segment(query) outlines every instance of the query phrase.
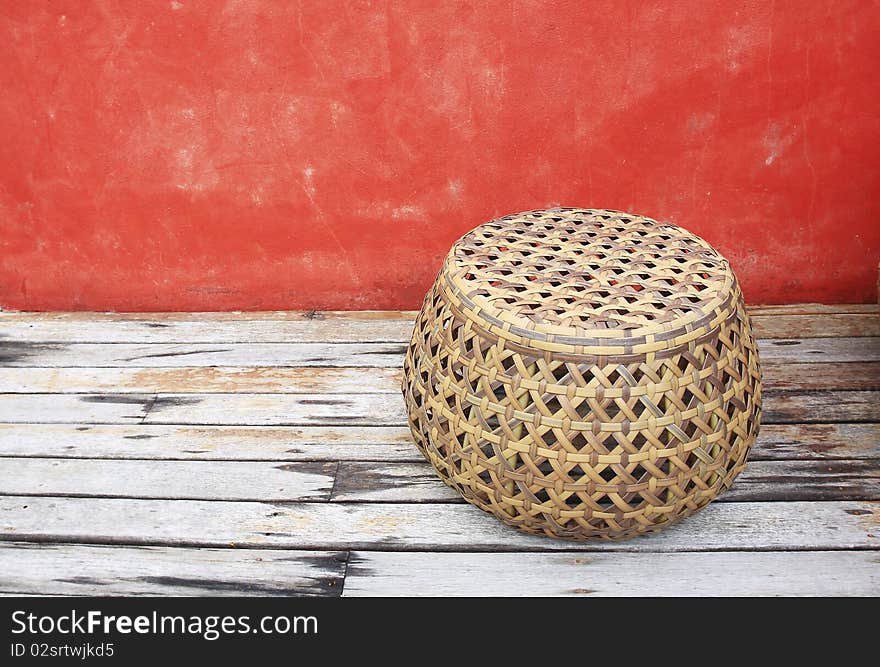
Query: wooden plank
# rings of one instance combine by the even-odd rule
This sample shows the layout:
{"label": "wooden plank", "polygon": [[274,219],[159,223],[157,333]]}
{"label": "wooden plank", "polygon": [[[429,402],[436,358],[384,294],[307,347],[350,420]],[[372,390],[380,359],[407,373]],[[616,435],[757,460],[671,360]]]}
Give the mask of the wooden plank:
{"label": "wooden plank", "polygon": [[763,418],[766,423],[822,423],[867,421],[874,422],[880,420],[880,413],[877,409],[880,398],[880,391],[824,391],[822,392],[767,392],[764,399],[765,411]]}
{"label": "wooden plank", "polygon": [[[10,341],[40,343],[242,343],[409,342],[413,327],[413,317],[393,316],[381,319],[331,316],[323,319],[237,319],[197,318],[190,315],[185,319],[163,317],[151,319],[110,319],[99,316],[90,319],[0,318],[0,337]],[[836,314],[781,314],[752,316],[754,334],[762,338],[788,338],[880,336],[880,313],[840,313]]]}
{"label": "wooden plank", "polygon": [[421,461],[423,457],[414,446],[407,427],[303,426],[299,427],[136,425],[30,424],[0,424],[0,456],[74,458],[202,460],[336,461],[351,460],[386,461]]}
{"label": "wooden plank", "polygon": [[337,596],[341,593],[347,556],[345,552],[290,551],[247,549],[188,549],[184,548],[2,543],[0,547],[0,591],[5,594],[26,595],[130,596],[137,595],[164,596]]}
{"label": "wooden plank", "polygon": [[769,339],[783,338],[844,337],[880,336],[880,314],[876,313],[858,314],[798,314],[754,315],[751,319],[753,331],[758,338]]}
{"label": "wooden plank", "polygon": [[827,460],[823,461],[751,461],[737,479],[732,488],[721,498],[726,501],[807,500],[842,500],[849,499],[872,500],[880,499],[880,466],[876,460]]}
{"label": "wooden plank", "polygon": [[[178,344],[156,343],[139,344],[119,343],[49,343],[2,341],[0,345],[0,365],[11,367],[179,367],[202,366],[265,367],[382,367],[395,368],[401,366],[406,343],[198,343]],[[762,361],[784,361],[795,363],[880,362],[880,337],[850,337],[846,338],[764,339],[758,341]]]}
{"label": "wooden plank", "polygon": [[[46,321],[69,322],[89,322],[94,321],[107,323],[124,321],[175,322],[202,321],[222,322],[229,321],[332,321],[340,323],[347,321],[375,321],[401,319],[413,321],[418,311],[370,310],[342,311],[216,311],[132,312],[76,311],[0,311],[0,324],[15,322],[41,322]],[[840,312],[859,312],[850,310],[851,306],[844,306],[845,310]]]}
{"label": "wooden plank", "polygon": [[155,399],[153,395],[139,394],[99,394],[77,395],[33,394],[0,394],[0,422],[31,422],[36,423],[67,422],[90,423],[140,423],[146,415],[148,407]]}
{"label": "wooden plank", "polygon": [[6,341],[29,343],[115,343],[139,344],[150,343],[175,344],[286,343],[322,343],[409,342],[413,329],[414,319],[362,319],[333,317],[326,319],[277,320],[251,319],[228,320],[206,319],[109,320],[102,318],[83,320],[70,320],[44,319],[11,321],[0,317],[0,338]]}
{"label": "wooden plank", "polygon": [[765,390],[771,391],[784,390],[812,391],[817,390],[880,390],[880,362],[832,363],[818,363],[812,364],[793,363],[786,361],[762,361],[762,384]]}
{"label": "wooden plank", "polygon": [[655,554],[601,553],[586,555],[577,552],[559,553],[435,553],[355,552],[350,555],[343,596],[662,596],[687,597],[738,596],[875,596],[880,588],[880,560],[874,552],[736,552]]}
{"label": "wooden plank", "polygon": [[[111,368],[56,368],[0,367],[0,393],[88,393],[97,392],[120,393],[382,393],[399,394],[403,370],[399,368],[354,368],[192,367],[166,368],[119,367]],[[763,362],[763,383],[766,390],[855,390],[880,389],[880,362],[798,364],[783,362]]]}
{"label": "wooden plank", "polygon": [[[719,501],[875,500],[880,499],[880,466],[873,460],[859,460],[805,461],[790,460],[786,461],[751,461],[739,476],[731,489],[720,497]],[[427,462],[413,463],[381,463],[340,462],[331,500],[353,502],[460,502],[459,495],[440,481],[433,469]],[[23,485],[21,493],[29,493],[28,487]]]}
{"label": "wooden plank", "polygon": [[302,463],[203,461],[169,461],[15,458],[0,458],[0,495],[15,495],[227,500],[296,501],[321,501],[329,499],[335,478],[336,463]]}
{"label": "wooden plank", "polygon": [[[249,321],[262,320],[285,321],[307,321],[318,320],[353,321],[397,319],[413,320],[416,314],[415,310],[395,311],[381,311],[360,310],[356,311],[226,311],[178,312],[114,312],[92,311],[51,311],[45,312],[23,311],[0,311],[0,323],[12,322],[63,321],[73,322],[88,321],[112,322],[119,321],[149,321],[162,322],[185,321]],[[862,314],[880,314],[880,304],[829,304],[801,303],[784,305],[749,305],[748,310],[752,316],[777,315]]]}
{"label": "wooden plank", "polygon": [[880,337],[840,337],[838,338],[801,338],[779,339],[759,339],[758,344],[761,361],[787,361],[793,363],[810,364],[814,363],[873,362],[880,361]]}
{"label": "wooden plank", "polygon": [[0,341],[0,365],[12,367],[184,367],[192,366],[303,367],[400,367],[406,347],[404,343],[339,343],[245,343],[155,344],[55,343],[8,342]]}
{"label": "wooden plank", "polygon": [[301,393],[400,393],[402,368],[337,368],[221,367],[137,368],[42,368],[0,367],[0,393]]}
{"label": "wooden plank", "polygon": [[769,315],[800,315],[805,314],[809,315],[824,314],[880,314],[880,305],[876,304],[831,304],[801,303],[799,304],[773,305],[755,305],[747,307],[749,312],[752,316]]}
{"label": "wooden plank", "polygon": [[220,395],[209,394],[205,395],[161,395],[151,406],[143,423],[175,424],[312,425],[402,426],[406,423],[402,398],[396,396],[393,401],[383,394],[300,394],[296,395],[250,394]]}
{"label": "wooden plank", "polygon": [[[421,462],[423,458],[413,444],[407,427],[303,426],[299,427],[240,426],[120,425],[49,424],[0,424],[0,456],[26,457],[120,459],[311,461],[382,461]],[[880,424],[764,424],[750,456],[751,460],[801,460],[880,459]]]}
{"label": "wooden plank", "polygon": [[272,503],[182,500],[153,500],[0,496],[0,540],[22,541],[222,547],[226,546],[313,549],[508,551],[599,551],[828,550],[880,548],[880,503],[863,501],[813,502],[714,503],[690,518],[654,535],[622,542],[589,542],[579,546],[570,542],[526,535],[467,504],[434,504]]}
{"label": "wooden plank", "polygon": [[405,422],[402,399],[390,400],[386,394],[291,394],[176,394],[162,395],[116,394],[90,395],[68,394],[0,394],[0,423],[125,423],[130,421],[160,424],[233,424],[238,425],[403,426]]}
{"label": "wooden plank", "polygon": [[762,425],[758,439],[750,455],[750,460],[784,460],[795,459],[799,460],[832,459],[880,459],[880,424],[843,424],[766,424]]}
{"label": "wooden plank", "polygon": [[[83,424],[144,422],[156,424],[227,425],[405,426],[406,422],[404,404],[400,396],[385,394],[159,394],[0,394],[0,423],[79,423]],[[763,423],[811,423],[872,422],[880,420],[876,407],[880,398],[879,391],[771,392],[764,394]]]}

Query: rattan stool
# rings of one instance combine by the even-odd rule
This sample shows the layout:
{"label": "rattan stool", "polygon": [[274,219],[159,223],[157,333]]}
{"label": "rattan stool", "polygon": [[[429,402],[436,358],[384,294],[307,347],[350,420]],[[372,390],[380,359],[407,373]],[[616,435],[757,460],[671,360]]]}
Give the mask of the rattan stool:
{"label": "rattan stool", "polygon": [[730,486],[743,467],[759,428],[761,408],[760,365],[741,291],[727,261],[700,238],[677,226],[615,211],[561,208],[505,216],[476,228],[455,243],[425,299],[405,359],[403,390],[415,443],[444,481],[471,503],[523,531],[570,539],[621,538],[656,530],[700,509]]}

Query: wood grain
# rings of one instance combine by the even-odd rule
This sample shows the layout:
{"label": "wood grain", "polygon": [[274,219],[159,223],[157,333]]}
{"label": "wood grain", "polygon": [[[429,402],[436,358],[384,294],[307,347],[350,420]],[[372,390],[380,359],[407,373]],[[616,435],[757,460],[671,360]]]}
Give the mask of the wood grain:
{"label": "wood grain", "polygon": [[[296,427],[233,426],[123,425],[49,424],[0,424],[0,456],[115,459],[178,460],[250,460],[295,461],[389,460],[418,461],[423,459],[412,443],[408,427],[308,426]],[[838,438],[843,440],[837,453],[859,451],[847,446],[851,439]],[[825,440],[834,439],[834,435],[825,435]]]}
{"label": "wood grain", "polygon": [[880,336],[880,312],[868,313],[800,314],[769,315],[753,314],[751,318],[753,329],[758,337],[767,339],[799,337],[804,338],[821,337],[825,338],[838,337]]}
{"label": "wood grain", "polygon": [[280,503],[180,500],[153,500],[15,496],[0,497],[0,540],[182,546],[287,548],[335,550],[530,551],[596,551],[657,552],[735,550],[831,550],[880,548],[880,503],[863,501],[714,503],[686,520],[655,535],[619,542],[589,542],[580,547],[569,542],[528,535],[502,525],[493,517],[465,504],[359,503]]}
{"label": "wood grain", "polygon": [[[328,321],[335,325],[347,321],[355,322],[403,319],[413,321],[417,311],[373,310],[341,311],[270,311],[190,311],[168,312],[114,312],[92,311],[8,311],[0,312],[0,323],[19,322],[31,323],[42,322],[65,322],[74,323],[93,322],[106,323],[126,321],[162,323],[199,321],[216,322],[286,321],[301,322],[317,322]],[[817,306],[825,310],[815,312],[862,312],[851,309],[861,306]],[[799,313],[811,304],[797,306]],[[773,306],[772,308],[788,308],[785,306]]]}
{"label": "wood grain", "polygon": [[[383,426],[405,426],[406,420],[402,399],[397,395],[373,394],[241,394],[0,394],[0,423],[65,423],[98,424],[128,423],[200,425]],[[763,423],[811,423],[872,422],[880,420],[876,407],[880,398],[879,391],[768,392],[764,396]]]}
{"label": "wood grain", "polygon": [[236,320],[198,319],[138,319],[116,320],[98,319],[76,320],[40,319],[12,321],[0,316],[0,330],[5,340],[34,343],[119,343],[136,344],[153,343],[176,344],[282,343],[347,343],[408,342],[413,326],[413,318],[362,319],[333,317],[322,319],[286,319],[274,320],[258,319]]}
{"label": "wood grain", "polygon": [[[343,311],[209,311],[143,312],[67,311],[0,311],[0,321],[68,321],[72,322],[91,321],[107,322],[132,320],[160,322],[171,321],[252,321],[256,320],[307,321],[317,320],[354,321],[394,319],[414,319],[417,311],[371,310]],[[752,305],[747,308],[751,316],[821,315],[834,314],[880,314],[880,304],[833,304],[799,303],[772,305]]]}
{"label": "wood grain", "polygon": [[792,363],[788,361],[764,361],[762,365],[762,387],[768,391],[875,390],[880,389],[880,362],[833,363],[820,363],[810,364]]}
{"label": "wood grain", "polygon": [[[36,367],[41,368],[74,367],[94,368],[105,367],[176,367],[202,366],[237,367],[401,367],[406,343],[154,343],[139,344],[121,343],[47,343],[0,340],[0,365],[11,367]],[[849,337],[845,338],[810,338],[762,339],[758,341],[761,359],[765,361],[785,360],[794,363],[880,362],[880,337]]]}
{"label": "wood grain", "polygon": [[155,395],[143,394],[86,394],[68,395],[46,394],[2,394],[0,398],[0,422],[12,423],[21,422],[36,423],[69,422],[84,423],[139,423],[145,418],[149,405],[155,401]]}
{"label": "wood grain", "polygon": [[[305,314],[191,314],[185,313],[155,314],[145,319],[142,314],[92,314],[88,317],[54,317],[49,313],[0,313],[0,332],[6,340],[42,343],[202,343],[387,342],[408,342],[413,326],[414,314],[392,312],[384,314],[374,312],[365,317],[357,313],[341,313],[317,314],[310,318]],[[753,328],[757,336],[763,338],[880,336],[880,313],[794,313],[764,315],[762,310],[751,309]]]}
{"label": "wood grain", "polygon": [[765,412],[763,418],[766,423],[798,423],[879,421],[880,417],[877,407],[880,400],[880,391],[831,391],[809,392],[772,392],[768,391],[765,396]]}
{"label": "wood grain", "polygon": [[757,339],[761,361],[785,361],[802,364],[823,363],[870,362],[880,361],[880,337],[793,338],[778,339]]}
{"label": "wood grain", "polygon": [[[357,461],[384,461],[421,462],[423,458],[413,445],[407,427],[306,426],[300,427],[235,426],[36,424],[0,424],[0,456],[62,458],[173,460]],[[750,460],[809,460],[880,459],[880,424],[765,424],[750,455]]]}
{"label": "wood grain", "polygon": [[[0,393],[354,393],[400,393],[402,372],[400,368],[280,367],[212,367],[187,366],[167,368],[122,367],[85,368],[0,367]],[[763,366],[763,385],[766,390],[880,390],[880,362],[798,364],[787,361],[764,361]]]}
{"label": "wood grain", "polygon": [[291,501],[319,501],[329,499],[335,478],[336,463],[305,463],[202,461],[167,461],[11,458],[0,458],[0,495],[30,495],[185,499]]}
{"label": "wood grain", "polygon": [[400,367],[406,347],[404,343],[201,343],[184,344],[162,343],[133,344],[121,343],[53,343],[11,342],[0,340],[0,365],[11,367],[186,367],[190,366],[305,367]]}
{"label": "wood grain", "polygon": [[774,460],[797,459],[801,460],[820,459],[880,459],[880,424],[854,424],[850,423],[832,424],[815,424],[763,424],[758,439],[750,455],[750,460]]}
{"label": "wood grain", "polygon": [[397,368],[358,368],[314,367],[292,368],[268,367],[204,367],[190,366],[175,368],[62,368],[0,367],[0,393],[285,393],[400,393],[402,370]]}
{"label": "wood grain", "polygon": [[435,553],[353,552],[345,580],[344,596],[472,596],[478,591],[480,596],[665,596],[688,597],[742,596],[875,596],[880,588],[880,560],[874,552],[740,552],[641,554],[619,553]]}
{"label": "wood grain", "polygon": [[[306,462],[290,463],[255,461],[192,461],[22,458],[0,457],[0,495],[111,497],[157,499],[242,500],[284,502],[297,501],[378,502],[463,502],[458,494],[442,483],[428,463],[348,462]],[[880,500],[880,466],[869,460],[796,461],[752,461],[730,489],[717,501]]]}
{"label": "wood grain", "polygon": [[195,549],[135,546],[131,547],[66,544],[0,543],[0,593],[17,595],[160,596],[337,596],[341,594],[347,556],[346,552],[218,549]]}
{"label": "wood grain", "polygon": [[411,443],[399,393],[401,359],[415,312],[239,313],[0,313],[0,593],[30,595],[339,595],[369,595],[630,595],[819,595],[873,595],[880,589],[877,558],[880,536],[880,305],[801,305],[751,307],[764,369],[765,418],[749,464],[731,491],[703,511],[662,533],[625,542],[575,544],[523,535],[464,503],[438,480]]}
{"label": "wood grain", "polygon": [[751,315],[756,316],[769,315],[773,316],[835,314],[869,314],[876,315],[880,314],[880,304],[831,304],[801,303],[799,304],[767,305],[755,305],[748,308]]}
{"label": "wood grain", "polygon": [[0,394],[0,422],[55,423],[96,423],[214,424],[269,425],[312,425],[395,426],[404,425],[402,401],[396,397],[394,401],[382,394],[166,394],[161,395],[119,394],[81,395],[77,394]]}
{"label": "wood grain", "polygon": [[[843,500],[880,500],[880,465],[871,460],[843,461],[751,461],[730,489],[715,502],[756,501]],[[340,462],[332,496],[334,501],[405,502],[460,502],[460,496],[455,491],[443,484],[428,463],[378,463]]]}

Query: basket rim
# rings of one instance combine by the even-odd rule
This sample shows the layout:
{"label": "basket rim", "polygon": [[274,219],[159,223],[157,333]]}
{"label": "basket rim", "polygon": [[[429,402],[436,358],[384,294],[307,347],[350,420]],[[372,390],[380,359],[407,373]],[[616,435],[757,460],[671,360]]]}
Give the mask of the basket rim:
{"label": "basket rim", "polygon": [[[727,259],[701,237],[677,225],[618,210],[574,207],[555,207],[527,211],[495,218],[475,227],[457,239],[445,257],[440,273],[439,287],[452,307],[492,335],[523,347],[545,352],[593,356],[648,355],[681,347],[721,327],[723,322],[736,315],[736,306],[741,294],[736,278]],[[674,230],[683,237],[692,240],[715,255],[722,270],[723,280],[713,296],[698,308],[694,308],[685,314],[663,322],[646,324],[637,328],[575,327],[554,325],[518,317],[509,310],[498,307],[482,296],[471,297],[475,285],[464,279],[457,253],[463,241],[485,226],[504,222],[508,219],[535,214],[572,213],[622,215]]]}

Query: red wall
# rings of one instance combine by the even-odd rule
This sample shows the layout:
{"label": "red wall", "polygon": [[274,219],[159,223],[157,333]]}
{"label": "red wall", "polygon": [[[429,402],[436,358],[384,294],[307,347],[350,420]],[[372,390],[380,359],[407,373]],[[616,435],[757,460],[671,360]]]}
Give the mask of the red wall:
{"label": "red wall", "polygon": [[874,302],[880,253],[880,12],[876,3],[836,1],[550,2],[271,2],[267,0],[107,2],[3,2],[0,6],[0,306],[15,309],[159,309],[416,308],[450,242],[474,225],[500,214],[559,204],[618,208],[676,222],[704,236],[732,260],[750,302]]}

